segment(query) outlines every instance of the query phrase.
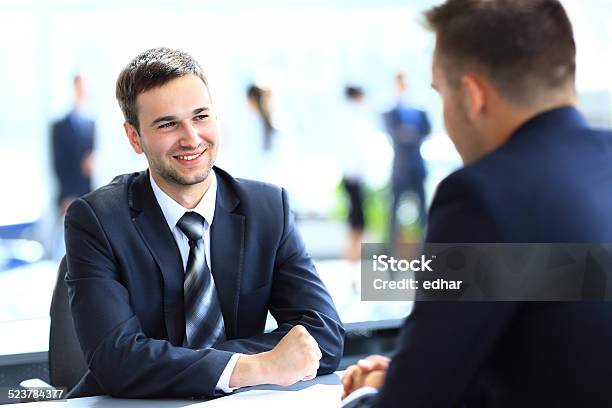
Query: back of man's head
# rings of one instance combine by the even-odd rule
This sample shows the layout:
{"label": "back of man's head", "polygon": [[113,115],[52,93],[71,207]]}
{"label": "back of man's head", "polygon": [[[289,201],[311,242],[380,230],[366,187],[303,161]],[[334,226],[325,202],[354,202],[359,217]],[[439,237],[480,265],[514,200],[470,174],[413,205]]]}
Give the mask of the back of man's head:
{"label": "back of man's head", "polygon": [[576,51],[572,27],[563,6],[556,0],[447,0],[444,4],[430,9],[425,15],[428,25],[437,35],[436,55],[449,82],[455,86],[466,72],[478,72],[487,77],[497,89],[500,94],[510,102],[519,105],[536,105],[553,94],[557,95],[561,92],[574,93],[575,63]]}
{"label": "back of man's head", "polygon": [[151,89],[162,86],[174,79],[190,74],[195,75],[201,79],[208,89],[208,83],[203,71],[197,61],[189,54],[181,51],[162,47],[148,50],[138,55],[121,71],[116,84],[116,96],[126,121],[139,130],[136,101],[138,95]]}

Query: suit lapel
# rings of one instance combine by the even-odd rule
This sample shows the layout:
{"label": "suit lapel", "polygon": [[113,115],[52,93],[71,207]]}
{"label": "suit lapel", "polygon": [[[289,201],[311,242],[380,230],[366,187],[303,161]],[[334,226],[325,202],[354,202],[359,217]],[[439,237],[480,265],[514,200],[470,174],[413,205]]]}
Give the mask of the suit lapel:
{"label": "suit lapel", "polygon": [[164,318],[169,340],[173,345],[182,345],[185,331],[184,307],[183,298],[183,267],[180,253],[173,235],[167,224],[151,188],[148,172],[143,172],[136,176],[130,187],[129,202],[133,212],[132,220],[162,273],[164,285],[163,292]]}
{"label": "suit lapel", "polygon": [[233,212],[239,201],[231,187],[232,178],[220,169],[215,168],[218,184],[214,218],[211,230],[211,257],[212,271],[225,322],[226,334],[229,339],[238,337],[236,324],[244,255],[244,244],[245,216]]}

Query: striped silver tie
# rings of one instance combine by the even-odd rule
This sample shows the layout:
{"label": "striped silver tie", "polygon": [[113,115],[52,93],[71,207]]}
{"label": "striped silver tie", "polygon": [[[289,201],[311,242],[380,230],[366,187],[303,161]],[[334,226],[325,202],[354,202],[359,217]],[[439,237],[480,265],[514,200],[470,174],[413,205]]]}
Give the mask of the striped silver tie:
{"label": "striped silver tie", "polygon": [[195,349],[207,348],[220,341],[225,339],[224,323],[219,301],[211,273],[206,261],[205,244],[203,239],[205,219],[195,212],[186,212],[177,223],[178,228],[188,237],[190,249],[184,279],[184,303],[186,330],[185,345],[190,348]]}

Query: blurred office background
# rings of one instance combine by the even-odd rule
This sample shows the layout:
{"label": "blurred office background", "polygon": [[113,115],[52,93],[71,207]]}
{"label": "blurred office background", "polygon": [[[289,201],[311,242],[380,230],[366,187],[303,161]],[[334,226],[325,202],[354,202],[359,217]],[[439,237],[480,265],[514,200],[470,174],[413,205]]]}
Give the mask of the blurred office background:
{"label": "blurred office background", "polygon": [[[62,245],[57,208],[57,185],[51,157],[51,124],[65,116],[74,105],[73,79],[76,74],[83,76],[87,97],[81,113],[95,121],[95,159],[92,176],[94,188],[108,183],[115,175],[146,169],[146,161],[132,152],[122,129],[123,118],[114,96],[115,80],[122,67],[141,51],[162,45],[187,51],[200,62],[208,75],[214,104],[221,122],[222,142],[218,165],[236,176],[259,178],[287,187],[299,225],[311,253],[338,306],[344,321],[356,323],[353,335],[375,340],[366,353],[374,349],[410,310],[410,303],[359,302],[359,266],[344,258],[349,231],[346,221],[347,201],[341,188],[342,158],[345,153],[342,119],[347,104],[343,92],[347,85],[360,86],[365,94],[364,117],[372,127],[363,164],[367,223],[363,240],[370,243],[387,241],[390,199],[389,182],[393,153],[381,116],[398,101],[393,78],[399,70],[405,72],[409,87],[404,97],[407,103],[427,112],[433,130],[420,149],[429,173],[425,183],[428,202],[440,180],[460,165],[460,160],[444,131],[440,99],[430,87],[430,64],[434,38],[420,25],[421,12],[440,1],[428,0],[295,0],[223,0],[126,1],[122,0],[6,0],[0,3],[0,46],[0,178],[0,385],[11,385],[16,377],[44,376],[45,353],[48,341],[48,311]],[[612,0],[568,0],[564,2],[574,25],[578,49],[578,87],[582,109],[594,126],[611,126],[612,54]],[[273,130],[271,150],[262,152],[261,119],[247,100],[247,88],[254,84],[264,91]],[[417,204],[409,194],[399,207],[402,240],[420,240]]]}

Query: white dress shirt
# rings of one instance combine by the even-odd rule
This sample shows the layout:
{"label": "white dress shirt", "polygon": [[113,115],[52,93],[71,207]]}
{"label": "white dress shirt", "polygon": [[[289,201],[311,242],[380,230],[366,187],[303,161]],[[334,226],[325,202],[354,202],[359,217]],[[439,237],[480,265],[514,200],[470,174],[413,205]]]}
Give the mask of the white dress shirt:
{"label": "white dress shirt", "polygon": [[[210,248],[210,229],[213,222],[216,202],[217,180],[214,170],[211,170],[209,177],[211,177],[211,183],[207,191],[195,208],[191,209],[187,209],[175,201],[163,191],[162,191],[150,174],[150,180],[154,195],[161,209],[167,223],[176,241],[182,260],[185,272],[190,248],[187,236],[181,231],[177,224],[180,219],[186,212],[193,211],[200,215],[204,218],[204,233],[203,238],[207,264],[212,273],[211,255]],[[229,381],[240,354],[234,353],[221,375],[216,386],[216,390],[228,393],[237,389],[229,387]]]}

